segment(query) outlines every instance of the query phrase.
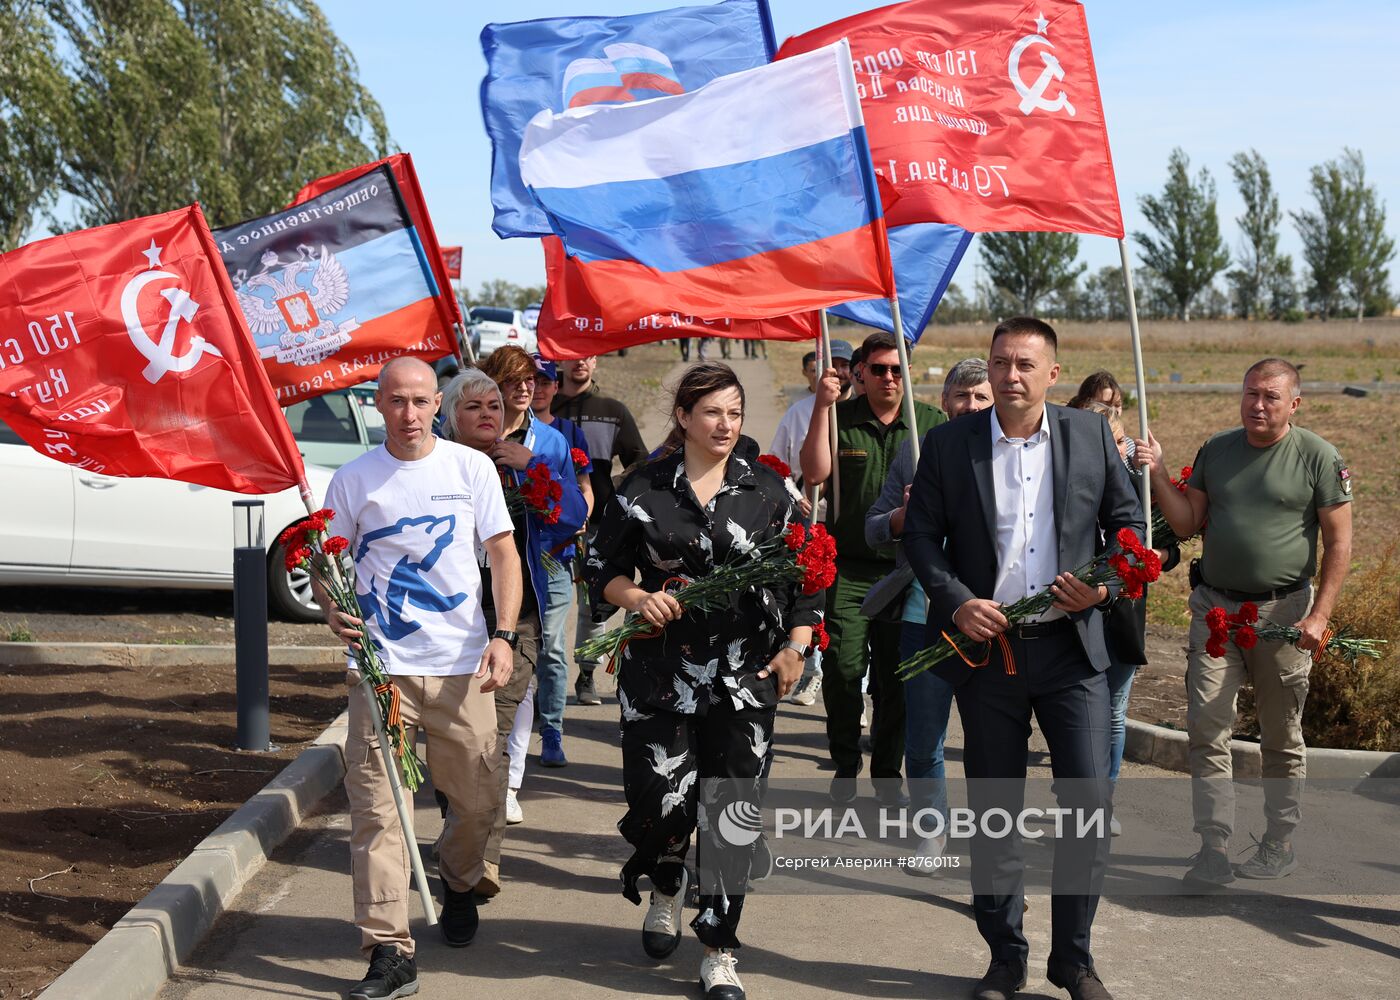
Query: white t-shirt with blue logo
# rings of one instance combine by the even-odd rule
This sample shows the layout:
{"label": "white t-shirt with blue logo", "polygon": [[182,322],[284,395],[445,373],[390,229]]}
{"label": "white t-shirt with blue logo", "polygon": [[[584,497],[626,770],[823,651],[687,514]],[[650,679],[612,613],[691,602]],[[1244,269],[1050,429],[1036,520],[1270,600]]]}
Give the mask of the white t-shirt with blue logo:
{"label": "white t-shirt with blue logo", "polygon": [[383,445],[339,468],[332,480],[324,504],[337,513],[330,532],[348,538],[357,576],[356,589],[362,612],[389,674],[445,676],[476,672],[489,637],[482,608],[481,579],[476,556],[477,543],[513,529],[496,467],[483,453],[437,438],[429,455],[411,463],[395,459]]}

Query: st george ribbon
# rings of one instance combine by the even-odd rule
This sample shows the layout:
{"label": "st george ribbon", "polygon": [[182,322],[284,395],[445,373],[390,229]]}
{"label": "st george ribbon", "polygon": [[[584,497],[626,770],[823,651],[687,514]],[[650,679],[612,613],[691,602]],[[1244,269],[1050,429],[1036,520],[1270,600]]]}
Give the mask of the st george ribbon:
{"label": "st george ribbon", "polygon": [[271,215],[214,231],[215,241],[280,404],[286,405],[376,377],[382,364],[397,356],[414,356],[428,361],[452,353],[452,331],[444,328],[437,302],[438,286],[388,165],[381,165],[337,188]]}
{"label": "st george ribbon", "polygon": [[894,281],[883,215],[846,44],[840,41],[802,56],[723,77],[691,93],[633,104],[576,108],[560,114],[542,112],[529,124],[521,150],[521,174],[610,326],[626,324],[664,307],[704,316],[765,319],[851,300],[894,295]]}

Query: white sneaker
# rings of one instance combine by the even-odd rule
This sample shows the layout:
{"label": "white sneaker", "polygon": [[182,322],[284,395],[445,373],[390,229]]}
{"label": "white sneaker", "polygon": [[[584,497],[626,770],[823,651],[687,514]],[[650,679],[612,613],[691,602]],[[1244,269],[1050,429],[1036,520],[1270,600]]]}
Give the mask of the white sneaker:
{"label": "white sneaker", "polygon": [[905,870],[911,875],[919,877],[931,877],[938,872],[938,861],[944,854],[946,847],[946,836],[923,838]]}
{"label": "white sneaker", "polygon": [[724,950],[706,953],[702,960],[700,974],[700,984],[707,1000],[744,1000],[745,994],[740,980],[737,974],[737,961],[731,952]]}
{"label": "white sneaker", "polygon": [[794,691],[789,697],[790,702],[798,705],[809,706],[814,705],[822,687],[822,676],[819,672],[802,677]]}
{"label": "white sneaker", "polygon": [[866,712],[863,708],[860,718],[860,726],[863,730],[869,727],[868,717]]}
{"label": "white sneaker", "polygon": [[523,812],[520,806],[517,797],[516,789],[508,789],[506,804],[506,821],[507,825],[516,825],[524,822]]}
{"label": "white sneaker", "polygon": [[688,886],[688,872],[682,867],[679,887],[675,895],[667,895],[654,888],[651,894],[649,907],[644,920],[642,936],[644,951],[653,959],[664,959],[674,952],[682,939],[681,922]]}

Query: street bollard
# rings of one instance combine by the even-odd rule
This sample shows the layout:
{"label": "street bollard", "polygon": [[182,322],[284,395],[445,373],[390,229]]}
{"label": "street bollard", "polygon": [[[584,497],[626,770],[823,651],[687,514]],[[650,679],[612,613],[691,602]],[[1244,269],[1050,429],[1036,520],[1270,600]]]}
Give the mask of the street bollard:
{"label": "street bollard", "polygon": [[264,531],[264,503],[260,500],[234,500],[234,606],[237,724],[237,749],[264,752],[270,749],[268,646],[267,560]]}

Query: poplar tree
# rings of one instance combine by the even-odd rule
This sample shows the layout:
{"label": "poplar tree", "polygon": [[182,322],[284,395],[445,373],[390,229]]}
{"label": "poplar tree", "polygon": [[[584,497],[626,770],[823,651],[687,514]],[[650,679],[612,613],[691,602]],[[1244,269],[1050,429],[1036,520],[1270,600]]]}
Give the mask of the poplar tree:
{"label": "poplar tree", "polygon": [[1069,233],[1039,232],[983,233],[980,239],[982,256],[992,284],[1007,297],[1019,314],[1032,315],[1043,300],[1052,295],[1072,291],[1078,278],[1087,267],[1083,264],[1076,264],[1079,236]]}
{"label": "poplar tree", "polygon": [[1154,233],[1135,231],[1132,237],[1141,247],[1138,259],[1158,276],[1172,299],[1178,319],[1189,320],[1193,301],[1229,263],[1229,254],[1220,233],[1215,182],[1207,169],[1202,168],[1193,181],[1189,173],[1189,158],[1179,146],[1171,152],[1168,163],[1168,180],[1160,196],[1144,195],[1139,198],[1140,207]]}

